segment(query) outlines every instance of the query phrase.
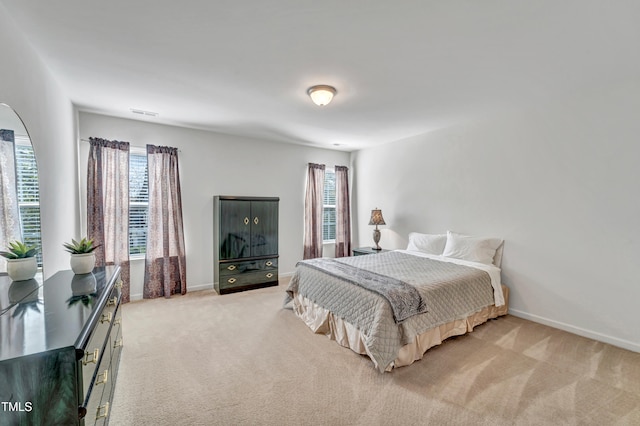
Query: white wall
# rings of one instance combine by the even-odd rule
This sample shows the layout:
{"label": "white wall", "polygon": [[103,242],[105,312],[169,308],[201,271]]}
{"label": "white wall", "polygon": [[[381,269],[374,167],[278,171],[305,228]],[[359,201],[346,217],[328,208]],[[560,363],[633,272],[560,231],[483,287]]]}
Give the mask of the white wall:
{"label": "white wall", "polygon": [[78,232],[78,196],[74,183],[77,179],[75,142],[76,118],[72,104],[52,76],[47,68],[18,30],[0,3],[0,57],[2,61],[0,68],[0,102],[10,105],[22,119],[30,135],[38,163],[40,185],[43,252],[45,278],[62,269],[69,269],[69,258],[60,245]]}
{"label": "white wall", "polygon": [[[179,155],[187,263],[187,285],[189,290],[211,287],[213,283],[213,195],[280,196],[279,213],[279,273],[283,274],[292,273],[296,262],[302,258],[304,197],[307,166],[309,162],[323,163],[329,166],[349,164],[350,153],[231,136],[210,132],[176,127],[81,112],[79,116],[79,130],[81,139],[97,137],[127,141],[133,145],[143,147],[149,144],[178,147]],[[140,298],[142,293],[143,261],[133,261],[131,292],[132,299]],[[88,143],[80,142],[80,165],[83,194],[86,190],[86,168]]]}
{"label": "white wall", "polygon": [[383,226],[381,245],[388,248],[405,248],[409,231],[440,233],[448,229],[468,234],[504,237],[503,280],[511,289],[511,313],[640,352],[640,282],[640,141],[640,81],[628,81],[563,98],[490,122],[448,129],[354,153],[354,199],[359,211],[354,214],[358,245],[371,245],[371,227],[367,225],[371,208],[381,207],[388,226]]}

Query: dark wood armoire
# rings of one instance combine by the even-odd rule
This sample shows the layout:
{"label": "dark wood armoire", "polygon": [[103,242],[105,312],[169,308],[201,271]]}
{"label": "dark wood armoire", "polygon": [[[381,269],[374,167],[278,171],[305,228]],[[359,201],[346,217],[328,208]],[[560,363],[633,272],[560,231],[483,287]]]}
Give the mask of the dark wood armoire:
{"label": "dark wood armoire", "polygon": [[279,197],[270,197],[214,196],[214,288],[220,294],[278,285],[278,213]]}

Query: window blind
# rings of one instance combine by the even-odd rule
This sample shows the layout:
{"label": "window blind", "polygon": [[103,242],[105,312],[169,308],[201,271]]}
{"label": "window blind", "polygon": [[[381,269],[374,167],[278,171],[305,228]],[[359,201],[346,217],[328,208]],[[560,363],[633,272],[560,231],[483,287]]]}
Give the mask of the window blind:
{"label": "window blind", "polygon": [[130,155],[129,186],[130,197],[129,216],[129,235],[130,255],[144,254],[146,250],[146,245],[148,209],[148,198],[149,194],[148,187],[148,181],[147,158],[146,154],[132,153]]}
{"label": "window blind", "polygon": [[15,142],[17,185],[18,204],[20,213],[20,219],[22,231],[22,240],[28,246],[34,246],[39,248],[39,252],[36,256],[39,268],[42,266],[42,254],[41,231],[39,189],[37,165],[33,149],[28,138],[16,136]]}
{"label": "window blind", "polygon": [[323,201],[323,241],[328,241],[335,240],[336,232],[336,191],[335,170],[326,169],[325,173]]}

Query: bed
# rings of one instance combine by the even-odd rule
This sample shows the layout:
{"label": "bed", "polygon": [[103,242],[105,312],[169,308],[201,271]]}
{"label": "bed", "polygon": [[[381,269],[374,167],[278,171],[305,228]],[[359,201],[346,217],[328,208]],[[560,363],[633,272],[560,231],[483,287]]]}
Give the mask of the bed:
{"label": "bed", "polygon": [[450,337],[470,332],[478,325],[508,313],[508,288],[501,283],[500,270],[503,243],[502,239],[473,237],[448,231],[447,234],[428,234],[410,233],[408,248],[376,254],[335,259],[322,258],[306,260],[299,262],[287,288],[286,304],[290,303],[294,312],[313,332],[326,335],[341,345],[370,358],[379,372],[387,372],[399,367],[409,365],[422,358],[427,350]]}

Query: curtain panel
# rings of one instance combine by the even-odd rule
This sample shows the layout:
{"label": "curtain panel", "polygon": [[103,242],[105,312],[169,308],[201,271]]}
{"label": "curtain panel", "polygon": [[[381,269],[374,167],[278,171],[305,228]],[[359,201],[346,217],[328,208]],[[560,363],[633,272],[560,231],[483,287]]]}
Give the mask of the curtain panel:
{"label": "curtain panel", "polygon": [[324,189],[325,165],[309,163],[305,202],[304,235],[304,249],[303,258],[308,259],[322,257],[323,253],[323,240],[322,233],[323,213]]}
{"label": "curtain panel", "polygon": [[119,265],[121,269],[121,278],[123,282],[122,293],[122,302],[127,303],[130,299],[129,225],[129,158],[130,146],[129,142],[111,141],[99,138],[89,138],[90,148],[88,165],[87,188],[87,236],[94,240],[94,245],[100,246],[95,250],[96,258],[96,266]]}
{"label": "curtain panel", "polygon": [[350,207],[349,184],[349,176],[348,167],[342,166],[335,166],[336,188],[336,230],[335,257],[341,257],[350,256],[351,252],[351,222]]}
{"label": "curtain panel", "polygon": [[149,186],[149,209],[143,298],[169,297],[174,294],[185,294],[187,290],[186,275],[186,264],[182,208],[178,161],[178,152],[176,148],[147,145],[147,150]]}
{"label": "curtain panel", "polygon": [[[0,250],[5,250],[10,241],[21,240],[21,232],[19,208],[17,190],[17,181],[14,130],[1,129],[0,132],[0,233]],[[7,272],[6,261],[4,257],[0,257],[0,272]]]}

